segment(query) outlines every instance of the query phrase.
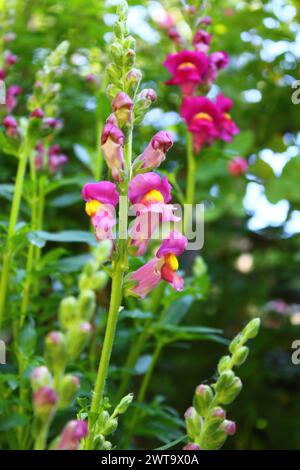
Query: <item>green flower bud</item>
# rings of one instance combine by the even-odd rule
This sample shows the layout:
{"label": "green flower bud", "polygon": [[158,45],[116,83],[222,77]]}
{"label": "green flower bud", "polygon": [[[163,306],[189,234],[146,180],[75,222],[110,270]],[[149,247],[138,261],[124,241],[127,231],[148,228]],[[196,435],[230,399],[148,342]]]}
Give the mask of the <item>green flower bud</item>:
{"label": "green flower bud", "polygon": [[131,393],[126,396],[122,398],[118,405],[116,407],[114,411],[114,414],[117,415],[125,413],[132,402],[134,397],[133,393]]}
{"label": "green flower bud", "polygon": [[128,69],[132,68],[135,62],[136,56],[136,54],[134,50],[132,49],[128,49],[125,51],[124,60],[124,66]]}
{"label": "green flower bud", "polygon": [[116,37],[116,38],[120,39],[124,39],[123,38],[125,31],[124,24],[120,21],[116,21],[114,24],[113,30]]}
{"label": "green flower bud", "polygon": [[115,62],[119,64],[120,63],[122,62],[123,54],[123,49],[122,45],[118,42],[113,42],[110,46],[110,51],[111,55]]}
{"label": "green flower bud", "polygon": [[108,97],[112,102],[117,95],[117,94],[121,92],[122,90],[121,88],[113,84],[109,84],[106,89],[106,93]]}
{"label": "green flower bud", "polygon": [[229,387],[220,390],[217,395],[218,399],[219,402],[225,405],[229,404],[233,402],[240,392],[242,388],[242,383],[240,379],[241,378],[235,377],[233,381]]}
{"label": "green flower bud", "polygon": [[214,407],[209,416],[207,418],[205,424],[205,433],[208,437],[214,433],[218,430],[220,425],[224,420],[226,416],[225,411],[220,407]]}
{"label": "green flower bud", "polygon": [[243,364],[246,360],[248,356],[249,352],[249,348],[245,346],[243,346],[236,350],[236,351],[233,355],[233,359],[234,365],[239,366]]}
{"label": "green flower bud", "polygon": [[100,271],[96,273],[95,273],[93,277],[90,280],[90,288],[96,291],[100,291],[105,287],[107,283],[109,278],[108,274],[104,271]]}
{"label": "green flower bud", "polygon": [[79,320],[78,303],[77,299],[72,296],[70,296],[63,299],[60,304],[59,311],[59,319],[61,326],[65,329],[67,329],[73,326]]}
{"label": "green flower bud", "polygon": [[119,4],[118,5],[116,9],[116,12],[119,17],[121,21],[126,21],[128,17],[128,5],[126,1],[123,1]]}
{"label": "green flower bud", "polygon": [[235,376],[234,372],[230,370],[229,370],[221,373],[215,386],[216,393],[224,389],[229,388],[232,384],[234,380]]}
{"label": "green flower bud", "polygon": [[135,50],[136,46],[136,41],[134,37],[132,36],[127,36],[123,42],[123,47],[126,49],[130,49]]}
{"label": "green flower bud", "polygon": [[110,415],[108,411],[107,410],[103,410],[99,415],[97,419],[96,428],[98,433],[102,435],[102,431],[105,426],[105,425],[110,418]]}
{"label": "green flower bud", "polygon": [[218,367],[218,373],[220,374],[223,372],[227,371],[231,366],[231,357],[227,355],[228,356],[224,356],[219,360]]}
{"label": "green flower bud", "polygon": [[103,435],[107,435],[111,434],[117,429],[118,425],[118,419],[116,418],[110,418],[106,423],[104,427],[103,428]]}
{"label": "green flower bud", "polygon": [[80,382],[78,378],[78,377],[75,376],[70,374],[67,374],[61,379],[59,389],[59,401],[58,406],[61,410],[69,406],[75,395],[80,386]]}
{"label": "green flower bud", "polygon": [[45,350],[44,355],[46,364],[49,368],[55,375],[62,373],[65,368],[68,359],[66,347],[66,339],[64,334],[57,331],[53,331],[46,336],[45,341]]}
{"label": "green flower bud", "polygon": [[86,322],[76,323],[72,328],[71,327],[68,331],[66,335],[67,351],[70,356],[74,359],[78,357],[87,344],[90,337],[92,331],[92,327],[90,323]]}
{"label": "green flower bud", "polygon": [[90,321],[92,318],[94,314],[96,306],[96,296],[93,290],[88,289],[81,291],[78,301],[79,316],[81,320],[83,320]]}
{"label": "green flower bud", "polygon": [[32,389],[34,392],[44,386],[48,387],[52,387],[53,383],[53,379],[52,375],[49,370],[46,366],[40,366],[33,369],[30,379]]}
{"label": "green flower bud", "polygon": [[255,318],[247,324],[242,333],[247,339],[251,339],[256,337],[259,331],[260,327],[261,321],[259,318]]}
{"label": "green flower bud", "polygon": [[207,434],[201,445],[204,450],[217,450],[221,448],[225,442],[227,438],[227,434],[222,430],[218,430],[212,434]]}
{"label": "green flower bud", "polygon": [[110,63],[106,68],[106,72],[110,81],[115,85],[118,86],[120,82],[120,79],[121,73],[117,65],[115,64]]}
{"label": "green flower bud", "polygon": [[113,246],[113,242],[111,240],[107,239],[100,242],[93,252],[93,255],[95,259],[99,266],[110,258],[112,251]]}
{"label": "green flower bud", "polygon": [[206,416],[206,414],[211,403],[213,399],[213,392],[210,386],[202,384],[197,387],[195,392],[193,404],[197,412],[200,416]]}
{"label": "green flower bud", "polygon": [[39,417],[40,421],[45,421],[49,419],[54,413],[57,400],[57,396],[54,390],[50,387],[42,387],[36,391],[33,395],[33,405],[35,417]]}
{"label": "green flower bud", "polygon": [[197,413],[195,408],[193,407],[189,407],[186,411],[184,415],[185,420],[186,424],[187,433],[190,439],[194,441],[196,441],[197,436],[200,434],[201,430],[201,419],[200,417]]}

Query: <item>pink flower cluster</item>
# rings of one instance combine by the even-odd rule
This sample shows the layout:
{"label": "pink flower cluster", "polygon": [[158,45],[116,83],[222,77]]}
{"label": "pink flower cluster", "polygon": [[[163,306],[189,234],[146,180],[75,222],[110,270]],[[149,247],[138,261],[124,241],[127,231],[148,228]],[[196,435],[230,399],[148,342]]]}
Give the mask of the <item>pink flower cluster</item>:
{"label": "pink flower cluster", "polygon": [[[199,152],[206,145],[211,145],[215,140],[219,139],[228,142],[232,140],[233,136],[237,134],[239,130],[229,114],[233,102],[222,94],[217,97],[215,102],[206,97],[196,95],[198,87],[204,91],[211,86],[218,76],[218,72],[227,66],[229,61],[228,56],[225,52],[221,51],[209,53],[212,36],[204,29],[199,29],[194,35],[192,43],[194,50],[182,50],[174,54],[169,54],[165,60],[164,65],[172,76],[166,83],[169,85],[176,85],[180,87],[183,97],[180,113],[186,122],[188,129],[193,134],[193,144],[195,152]],[[202,23],[205,27],[211,22],[206,19]]]}
{"label": "pink flower cluster", "polygon": [[37,154],[35,158],[35,165],[37,171],[41,171],[44,169],[49,169],[50,173],[53,174],[59,171],[68,161],[68,157],[62,153],[60,146],[58,144],[52,145],[45,153],[45,149],[42,143],[38,143],[36,146]]}
{"label": "pink flower cluster", "polygon": [[[165,222],[175,222],[180,219],[174,215],[175,208],[171,203],[171,186],[166,177],[161,177],[156,173],[152,171],[162,163],[173,144],[172,136],[169,132],[159,131],[153,137],[142,153],[135,160],[133,166],[135,175],[129,183],[128,192],[131,213],[134,218],[129,230],[130,243],[138,256],[146,252],[148,243],[157,229]],[[177,275],[178,264],[176,256],[182,253],[187,243],[186,237],[174,231],[163,242],[155,258],[130,276],[130,280],[135,285],[130,292],[142,298],[162,279],[170,283],[175,289],[180,290],[183,286],[183,280]],[[126,169],[123,151],[125,136],[121,128],[131,122],[133,103],[129,96],[124,92],[120,92],[111,103],[114,113],[110,115],[105,124],[102,132],[101,141],[103,154],[114,180],[118,183],[122,183]],[[82,193],[85,204],[86,213],[90,216],[97,240],[114,239],[114,231],[116,223],[115,209],[119,201],[119,192],[116,184],[109,181],[102,181],[95,183],[89,183],[84,186]],[[151,90],[144,90],[143,95],[151,101],[155,98]]]}

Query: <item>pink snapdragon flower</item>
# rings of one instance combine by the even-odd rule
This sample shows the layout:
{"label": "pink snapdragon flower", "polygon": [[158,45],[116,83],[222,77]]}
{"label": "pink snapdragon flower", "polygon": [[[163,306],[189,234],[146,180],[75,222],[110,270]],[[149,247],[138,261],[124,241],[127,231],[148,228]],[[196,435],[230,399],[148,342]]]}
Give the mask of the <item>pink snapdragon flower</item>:
{"label": "pink snapdragon flower", "polygon": [[209,86],[213,83],[212,82],[216,80],[219,71],[227,67],[229,62],[229,57],[226,52],[221,51],[220,51],[212,53],[209,57],[208,55],[208,67],[205,74],[203,78],[205,84]]}
{"label": "pink snapdragon flower", "polygon": [[0,80],[4,80],[6,76],[6,73],[4,69],[0,69]]}
{"label": "pink snapdragon flower", "polygon": [[2,122],[6,130],[7,135],[11,137],[16,136],[18,132],[18,125],[16,119],[12,116],[9,115],[9,116],[4,117]]}
{"label": "pink snapdragon flower", "polygon": [[169,151],[173,144],[173,140],[172,135],[168,132],[164,131],[160,131],[155,134],[148,145],[143,152],[136,161],[143,162],[142,168],[157,168],[164,161],[166,157],[166,153]]}
{"label": "pink snapdragon flower", "polygon": [[171,186],[168,182],[166,177],[162,178],[154,172],[139,174],[130,182],[128,194],[129,199],[133,205],[131,208],[136,216],[130,231],[130,235],[132,239],[132,245],[137,247],[137,256],[142,254],[147,250],[147,245],[156,229],[161,223],[173,221],[179,221],[180,219],[174,215],[175,206],[168,204],[171,199]]}
{"label": "pink snapdragon flower", "polygon": [[34,411],[36,415],[43,416],[52,416],[54,412],[57,401],[57,395],[55,391],[51,387],[47,386],[43,386],[37,390],[33,395],[33,401]]}
{"label": "pink snapdragon flower", "polygon": [[6,51],[4,60],[7,67],[9,67],[15,65],[18,59],[18,57],[10,52],[11,51]]}
{"label": "pink snapdragon flower", "polygon": [[249,165],[246,159],[245,159],[241,157],[236,157],[230,161],[228,165],[228,169],[229,173],[233,176],[240,176],[244,174],[248,169]]}
{"label": "pink snapdragon flower", "polygon": [[78,450],[81,440],[87,436],[88,432],[88,426],[86,421],[82,420],[73,420],[68,422],[63,430],[56,448],[58,450]]}
{"label": "pink snapdragon flower", "polygon": [[131,123],[132,117],[133,102],[129,96],[124,92],[119,92],[116,96],[112,102],[112,107],[114,114],[115,115],[119,126],[122,127],[127,123]]}
{"label": "pink snapdragon flower", "polygon": [[169,54],[163,65],[165,66],[172,75],[172,78],[166,82],[169,85],[178,85],[181,89],[183,94],[189,96],[193,95],[196,85],[203,83],[203,78],[208,66],[208,60],[205,54],[201,52],[195,51],[184,50],[174,54]]}
{"label": "pink snapdragon flower", "polygon": [[193,135],[193,141],[194,149],[197,153],[202,149],[204,145],[210,145],[218,138],[224,141],[228,142],[232,141],[233,136],[240,132],[238,128],[228,113],[232,106],[232,101],[223,95],[219,95],[214,103],[209,99],[205,97],[185,98],[182,104],[180,113],[187,123],[188,129]]}
{"label": "pink snapdragon flower", "polygon": [[18,85],[13,85],[9,86],[6,92],[6,104],[5,102],[6,108],[8,113],[11,113],[13,111],[17,104],[17,99],[18,95],[22,92],[21,86],[20,88]]}
{"label": "pink snapdragon flower", "polygon": [[44,164],[44,159],[45,157],[45,168],[49,168],[51,174],[53,174],[60,170],[69,160],[66,155],[62,153],[60,146],[56,144],[52,146],[48,149],[48,153],[46,159],[45,156],[45,151],[44,147],[42,143],[39,143],[36,145],[37,155],[35,158],[35,164],[37,171],[43,170]]}
{"label": "pink snapdragon flower", "polygon": [[195,49],[196,50],[200,52],[207,53],[209,49],[212,39],[212,37],[207,31],[203,30],[197,30],[193,38],[193,45]]}
{"label": "pink snapdragon flower", "polygon": [[217,139],[219,134],[218,129],[218,125],[220,118],[220,114],[215,104],[209,98],[197,96],[193,98],[185,98],[181,107],[180,113],[187,123],[188,129],[193,134],[193,143],[194,149],[197,153],[202,149],[204,145],[209,145],[213,143],[213,141]]}
{"label": "pink snapdragon flower", "polygon": [[33,110],[30,115],[33,118],[42,119],[44,117],[44,113],[42,109],[41,108],[37,108]]}
{"label": "pink snapdragon flower", "polygon": [[116,125],[114,116],[110,116],[106,122],[103,128],[101,138],[101,146],[106,162],[112,173],[112,177],[119,182],[121,179],[121,172],[124,167],[124,157],[123,153],[124,135],[121,129]]}
{"label": "pink snapdragon flower", "polygon": [[87,183],[82,190],[82,198],[86,201],[85,208],[86,213],[90,216],[93,225],[95,229],[95,235],[98,240],[113,239],[113,229],[116,223],[115,208],[119,200],[119,195],[114,183],[107,181],[103,181],[96,183]]}
{"label": "pink snapdragon flower", "polygon": [[158,285],[161,280],[167,281],[175,290],[180,291],[183,289],[184,281],[177,273],[179,265],[178,262],[177,257],[181,255],[187,246],[187,238],[178,232],[174,231],[170,233],[168,238],[163,241],[156,254],[156,257],[134,272],[130,274],[129,279],[138,283],[131,289],[134,294],[143,299],[144,297]]}
{"label": "pink snapdragon flower", "polygon": [[221,117],[219,123],[219,137],[223,140],[227,142],[231,142],[234,135],[239,134],[239,129],[235,123],[232,119],[229,113],[231,109],[233,104],[232,100],[226,97],[222,94],[219,94],[216,100],[216,106],[220,113]]}
{"label": "pink snapdragon flower", "polygon": [[174,19],[171,15],[166,13],[163,17],[158,20],[158,23],[161,28],[165,30],[169,30],[170,28],[174,27],[176,23]]}

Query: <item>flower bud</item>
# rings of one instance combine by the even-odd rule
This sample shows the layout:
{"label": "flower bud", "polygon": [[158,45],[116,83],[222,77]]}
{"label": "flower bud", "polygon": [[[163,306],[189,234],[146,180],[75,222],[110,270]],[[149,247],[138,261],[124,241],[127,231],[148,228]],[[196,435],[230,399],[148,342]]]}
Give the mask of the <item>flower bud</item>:
{"label": "flower bud", "polygon": [[75,395],[80,386],[80,382],[78,377],[74,375],[68,374],[62,378],[60,382],[59,393],[59,403],[58,405],[60,409],[63,409],[69,406]]}
{"label": "flower bud", "polygon": [[132,402],[134,397],[133,393],[129,393],[129,394],[122,398],[118,405],[116,407],[114,412],[116,416],[117,415],[125,413]]}
{"label": "flower bud", "polygon": [[226,420],[221,424],[220,429],[221,429],[229,436],[233,436],[236,432],[236,424],[234,421]]}
{"label": "flower bud", "polygon": [[33,395],[33,402],[34,412],[35,416],[42,418],[48,418],[52,416],[54,412],[57,400],[57,396],[54,390],[50,387],[44,386],[37,390]]}
{"label": "flower bud", "polygon": [[135,62],[136,54],[134,50],[132,49],[128,49],[125,51],[124,60],[124,66],[128,69],[132,68]]}
{"label": "flower bud", "polygon": [[247,171],[249,166],[247,160],[241,157],[236,157],[230,161],[228,165],[228,169],[229,173],[233,176],[240,176],[242,175]]}
{"label": "flower bud", "polygon": [[119,39],[123,39],[124,33],[124,26],[122,22],[120,21],[116,21],[113,28],[115,36]]}
{"label": "flower bud", "polygon": [[118,63],[122,61],[123,53],[123,49],[122,45],[118,42],[114,41],[110,46],[110,51],[111,55],[116,63]]}
{"label": "flower bud", "polygon": [[226,371],[231,368],[231,356],[227,355],[228,356],[224,356],[219,360],[218,367],[218,373],[220,374],[225,371]]}
{"label": "flower bud", "polygon": [[110,418],[106,423],[102,430],[103,434],[103,435],[107,435],[111,434],[117,429],[118,425],[118,419],[116,418]]}
{"label": "flower bud", "polygon": [[186,426],[188,436],[193,440],[197,439],[196,438],[199,434],[201,430],[201,422],[200,417],[197,413],[195,408],[193,407],[189,407],[186,411],[184,415]]}
{"label": "flower bud", "polygon": [[38,108],[34,109],[31,113],[30,116],[34,118],[41,119],[44,117],[44,113],[42,109]]}
{"label": "flower bud", "polygon": [[210,386],[202,384],[196,388],[196,389],[194,397],[194,402],[193,402],[195,409],[196,407],[197,413],[201,416],[205,416],[211,403],[213,399],[213,392]]}
{"label": "flower bud", "polygon": [[223,430],[219,429],[212,433],[212,434],[208,432],[207,433],[204,439],[202,439],[202,445],[205,450],[216,450],[220,449],[225,442],[227,438],[227,435]]}
{"label": "flower bud", "polygon": [[96,296],[93,290],[89,289],[87,289],[82,291],[79,297],[78,302],[79,316],[81,320],[83,320],[90,321],[92,318],[94,314],[96,306]]}
{"label": "flower bud", "polygon": [[221,373],[216,384],[215,390],[218,392],[221,390],[228,388],[232,385],[233,382],[235,377],[234,372],[230,371],[232,370],[228,370],[226,371]]}
{"label": "flower bud", "polygon": [[233,381],[230,386],[218,390],[217,394],[219,402],[225,405],[229,404],[233,402],[240,392],[242,388],[242,383],[239,377],[234,377]]}
{"label": "flower bud", "polygon": [[132,36],[127,36],[123,42],[123,47],[126,49],[130,49],[135,50],[136,46],[136,41],[134,37]]}
{"label": "flower bud", "polygon": [[73,326],[79,319],[78,301],[75,297],[71,296],[67,297],[66,297],[61,301],[59,309],[59,319],[60,323],[63,328],[67,329]]}
{"label": "flower bud", "polygon": [[126,21],[128,17],[128,5],[126,1],[121,1],[123,2],[119,3],[116,9],[116,12],[119,17],[121,21]]}
{"label": "flower bud", "polygon": [[190,450],[192,451],[201,450],[199,446],[197,444],[193,443],[188,443],[187,445],[183,447],[183,450]]}
{"label": "flower bud", "polygon": [[157,168],[165,159],[167,153],[173,144],[173,140],[172,135],[168,132],[163,131],[159,131],[158,133],[154,135],[150,142],[141,155],[137,158],[137,162],[142,162],[142,168]]}
{"label": "flower bud", "polygon": [[17,129],[18,125],[16,119],[12,116],[5,116],[2,122],[6,129],[6,131],[9,136],[13,136],[17,134]]}
{"label": "flower bud", "polygon": [[66,336],[67,348],[68,353],[74,360],[78,357],[86,345],[90,337],[92,330],[92,325],[87,322],[81,322],[83,323],[78,323],[73,326],[68,331]]}
{"label": "flower bud", "polygon": [[261,321],[259,318],[255,318],[248,323],[242,332],[242,335],[246,337],[247,339],[251,339],[256,337],[259,331]]}
{"label": "flower bud", "polygon": [[59,450],[78,450],[80,445],[81,440],[87,436],[88,432],[88,426],[86,421],[82,420],[72,420],[67,423],[61,435],[58,443],[56,449]]}
{"label": "flower bud", "polygon": [[109,118],[103,128],[101,138],[101,146],[104,156],[106,162],[112,173],[112,177],[119,182],[121,179],[121,170],[123,170],[124,164],[123,146],[125,137],[121,129],[118,128]]}
{"label": "flower bud", "polygon": [[241,346],[243,347],[238,348],[236,352],[234,353],[233,358],[234,365],[239,366],[243,364],[246,360],[248,356],[249,352],[249,348],[245,346]]}
{"label": "flower bud", "polygon": [[113,100],[116,96],[116,95],[122,91],[121,88],[113,84],[109,84],[106,89],[106,94],[110,101],[114,101]]}
{"label": "flower bud", "polygon": [[45,341],[45,351],[44,355],[45,357],[45,361],[50,370],[55,374],[61,373],[64,369],[66,365],[67,360],[66,341],[65,337],[63,333],[57,331],[53,331],[46,336]]}
{"label": "flower bud", "polygon": [[34,392],[35,392],[39,389],[44,386],[49,387],[51,387],[53,383],[53,378],[49,370],[46,366],[40,366],[33,369],[30,379],[31,383],[31,386]]}
{"label": "flower bud", "polygon": [[8,51],[5,55],[5,64],[9,67],[16,64],[18,57],[15,55],[9,52]]}
{"label": "flower bud", "polygon": [[124,92],[120,92],[114,99],[112,103],[112,108],[117,119],[117,122],[120,127],[123,127],[126,123],[130,123],[132,120],[132,116],[133,102],[129,96]]}
{"label": "flower bud", "polygon": [[220,407],[215,407],[212,411],[212,417],[215,418],[222,420],[224,420],[226,415],[225,410]]}
{"label": "flower bud", "polygon": [[146,89],[142,90],[139,96],[140,99],[146,99],[152,102],[156,101],[157,97],[157,95],[154,89]]}
{"label": "flower bud", "polygon": [[0,69],[0,80],[4,80],[6,75],[6,73],[4,69]]}
{"label": "flower bud", "polygon": [[135,68],[132,69],[126,74],[125,79],[129,86],[134,89],[138,86],[142,78],[142,74],[140,70]]}
{"label": "flower bud", "polygon": [[118,85],[120,81],[120,71],[117,65],[115,64],[110,63],[106,68],[106,72],[110,81],[115,85]]}
{"label": "flower bud", "polygon": [[111,240],[107,239],[102,241],[101,241],[96,248],[93,253],[93,255],[98,265],[102,265],[101,264],[109,259],[111,255],[113,246],[113,242]]}

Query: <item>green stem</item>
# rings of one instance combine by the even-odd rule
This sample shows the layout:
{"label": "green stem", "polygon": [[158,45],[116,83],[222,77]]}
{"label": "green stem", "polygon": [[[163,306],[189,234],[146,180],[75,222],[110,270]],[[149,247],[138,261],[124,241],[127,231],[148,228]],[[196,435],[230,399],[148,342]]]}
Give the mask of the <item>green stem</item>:
{"label": "green stem", "polygon": [[50,425],[50,421],[43,425],[37,434],[35,441],[34,448],[34,450],[44,450],[46,446],[47,438]]}
{"label": "green stem", "polygon": [[151,377],[158,359],[161,351],[163,347],[163,343],[159,342],[158,342],[154,351],[151,362],[147,371],[147,372],[144,377],[137,397],[137,403],[139,403],[143,402],[150,382]]}
{"label": "green stem", "polygon": [[111,295],[108,315],[108,319],[103,346],[101,354],[97,376],[91,406],[89,424],[89,435],[86,442],[86,450],[92,450],[93,448],[95,433],[95,417],[100,410],[101,404],[103,397],[104,389],[109,367],[110,361],[115,335],[118,318],[118,314],[120,309],[123,297],[123,286],[124,274],[127,269],[127,259],[128,255],[127,250],[128,214],[128,199],[127,195],[131,174],[132,144],[132,137],[133,127],[131,125],[128,131],[126,142],[124,149],[124,154],[127,170],[127,177],[122,190],[123,198],[120,198],[119,211],[119,256],[113,267]]}
{"label": "green stem", "polygon": [[7,292],[9,280],[11,259],[12,255],[12,245],[11,240],[14,235],[19,213],[22,193],[25,173],[31,146],[28,136],[26,136],[22,147],[20,153],[18,166],[15,187],[11,211],[5,248],[4,253],[0,288],[0,330],[1,330],[4,318]]}
{"label": "green stem", "polygon": [[[132,373],[132,371],[144,347],[144,345],[151,334],[151,328],[153,317],[150,317],[145,321],[143,329],[136,342],[134,341],[133,345],[128,355],[125,365],[123,377],[121,382],[117,396],[117,403],[123,397],[125,393],[128,388]],[[162,282],[155,290],[152,295],[151,304],[151,311],[154,315],[156,313],[160,304],[165,286]]]}
{"label": "green stem", "polygon": [[192,135],[191,133],[187,131],[187,175],[186,196],[185,203],[188,204],[194,204],[195,196],[196,171],[196,164],[193,149]]}

